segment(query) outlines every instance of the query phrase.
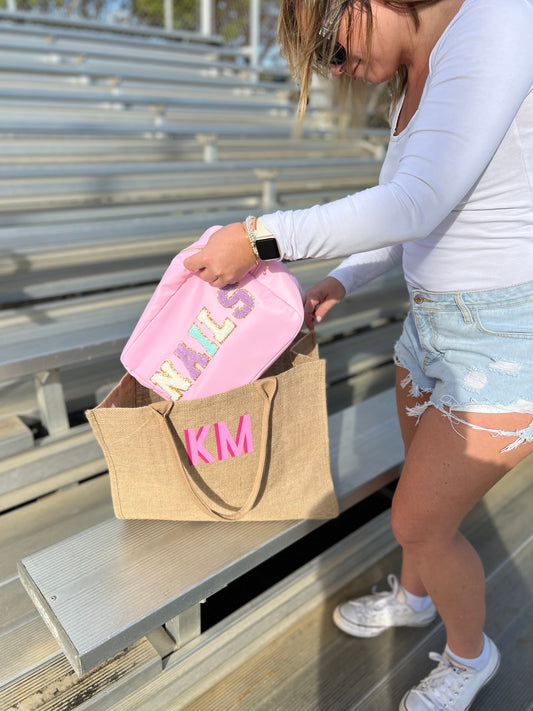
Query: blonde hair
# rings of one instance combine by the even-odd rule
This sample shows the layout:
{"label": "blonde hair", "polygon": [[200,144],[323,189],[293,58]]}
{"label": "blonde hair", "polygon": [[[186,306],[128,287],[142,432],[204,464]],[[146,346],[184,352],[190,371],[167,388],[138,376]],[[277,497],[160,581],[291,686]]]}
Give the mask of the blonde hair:
{"label": "blonde hair", "polygon": [[[300,85],[300,97],[298,111],[302,121],[308,100],[311,77],[313,72],[330,77],[330,61],[334,52],[334,43],[330,38],[335,38],[341,21],[347,10],[351,9],[347,16],[349,38],[357,22],[362,27],[364,22],[366,39],[365,58],[367,63],[371,55],[373,22],[371,0],[281,0],[277,38],[284,56],[294,77]],[[416,30],[419,26],[418,8],[435,4],[442,0],[375,0],[399,12],[411,15]],[[407,68],[401,64],[390,83],[391,97],[393,106],[397,103],[407,83]],[[341,80],[341,93],[347,95],[353,80],[344,76]]]}

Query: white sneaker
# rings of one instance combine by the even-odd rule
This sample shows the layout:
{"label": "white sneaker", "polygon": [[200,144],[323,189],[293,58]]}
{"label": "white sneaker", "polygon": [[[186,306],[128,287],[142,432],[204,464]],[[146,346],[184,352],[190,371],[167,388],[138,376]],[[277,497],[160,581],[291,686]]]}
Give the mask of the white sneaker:
{"label": "white sneaker", "polygon": [[489,638],[490,650],[489,661],[483,670],[477,671],[451,660],[446,654],[442,655],[433,652],[428,656],[439,663],[435,669],[415,687],[405,694],[400,704],[400,711],[467,711],[471,706],[475,697],[480,690],[497,672],[500,662],[500,654],[494,643]]}
{"label": "white sneaker", "polygon": [[348,601],[338,606],[334,612],[333,619],[338,628],[349,634],[358,637],[373,637],[392,627],[403,626],[426,626],[434,620],[437,614],[436,609],[432,602],[423,612],[416,612],[405,602],[405,595],[395,575],[389,575],[387,580],[391,588],[391,591],[376,593],[374,587],[371,595]]}

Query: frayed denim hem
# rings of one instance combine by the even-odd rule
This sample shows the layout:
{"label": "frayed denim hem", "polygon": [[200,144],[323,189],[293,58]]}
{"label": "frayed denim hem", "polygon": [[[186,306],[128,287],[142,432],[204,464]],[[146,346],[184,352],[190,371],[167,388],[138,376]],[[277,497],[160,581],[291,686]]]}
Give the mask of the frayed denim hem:
{"label": "frayed denim hem", "polygon": [[400,367],[407,371],[408,375],[404,377],[400,383],[400,386],[404,389],[408,386],[410,386],[409,393],[410,396],[417,398],[426,393],[432,393],[432,388],[427,389],[416,384],[413,379],[411,373],[404,363],[401,362],[396,349],[395,348],[393,355],[395,365]]}
{"label": "frayed denim hem", "polygon": [[[451,396],[443,396],[438,404],[429,399],[425,401],[406,408],[406,415],[417,418],[416,425],[428,407],[433,406],[447,418],[455,432],[465,440],[465,436],[456,429],[455,425],[462,424],[476,430],[489,433],[493,436],[516,437],[516,439],[500,451],[503,453],[511,451],[517,448],[522,444],[533,442],[533,419],[527,427],[520,430],[510,431],[499,429],[485,428],[466,421],[458,416],[455,412],[483,412],[491,414],[518,412],[526,414],[533,414],[533,403],[524,400],[508,406],[488,407],[484,408],[483,404],[479,403],[471,405],[462,405],[454,401]],[[394,356],[394,361],[396,365],[406,370],[408,374],[399,382],[402,389],[409,387],[409,395],[416,398],[434,391],[419,386],[415,383],[409,370],[401,361],[395,349]]]}

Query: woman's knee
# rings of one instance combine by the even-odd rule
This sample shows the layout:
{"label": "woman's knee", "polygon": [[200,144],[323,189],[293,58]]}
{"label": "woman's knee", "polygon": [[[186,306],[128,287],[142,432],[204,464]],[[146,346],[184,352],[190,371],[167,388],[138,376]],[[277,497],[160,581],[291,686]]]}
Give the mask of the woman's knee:
{"label": "woman's knee", "polygon": [[424,506],[423,502],[410,501],[397,494],[393,499],[391,514],[391,526],[395,537],[402,548],[411,547],[429,546],[435,541],[441,541],[448,536],[453,536],[456,527],[452,525],[447,525],[442,516],[442,512],[432,512]]}
{"label": "woman's knee", "polygon": [[398,499],[398,496],[394,496],[391,509],[391,525],[393,533],[400,546],[404,547],[419,538],[421,526],[415,520],[415,515],[411,508],[403,505]]}

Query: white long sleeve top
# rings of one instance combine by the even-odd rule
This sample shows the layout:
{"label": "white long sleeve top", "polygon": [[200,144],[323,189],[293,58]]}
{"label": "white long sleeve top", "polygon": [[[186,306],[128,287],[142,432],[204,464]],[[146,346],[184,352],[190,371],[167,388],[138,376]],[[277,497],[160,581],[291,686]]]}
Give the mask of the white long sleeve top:
{"label": "white long sleeve top", "polygon": [[[392,130],[389,146],[381,171],[379,185],[332,202],[302,210],[277,212],[263,216],[265,226],[277,237],[284,259],[349,257],[332,273],[350,292],[401,262],[408,283],[430,291],[461,291],[503,287],[533,280],[533,3],[529,0],[466,0],[433,48],[429,62],[429,73],[418,109],[406,128],[397,136]],[[390,119],[394,128],[401,105]]]}

